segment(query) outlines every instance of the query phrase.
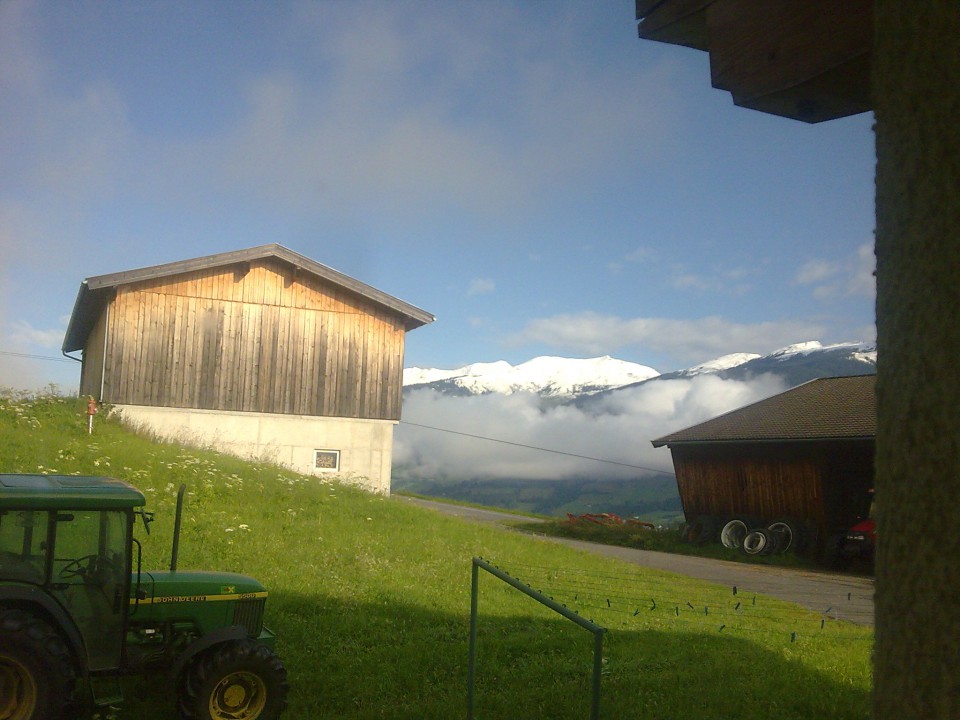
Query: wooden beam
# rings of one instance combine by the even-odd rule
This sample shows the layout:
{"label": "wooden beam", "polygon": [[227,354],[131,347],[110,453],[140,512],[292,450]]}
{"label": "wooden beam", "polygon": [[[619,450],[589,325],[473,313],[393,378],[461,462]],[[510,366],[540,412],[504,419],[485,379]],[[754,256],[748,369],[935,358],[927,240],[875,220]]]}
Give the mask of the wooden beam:
{"label": "wooden beam", "polygon": [[707,50],[709,41],[707,28],[706,9],[714,0],[636,0],[636,18],[641,21],[638,27],[638,31],[641,38],[685,46],[701,50]]}
{"label": "wooden beam", "polygon": [[870,79],[873,36],[873,0],[689,0],[635,0],[639,37],[704,50],[710,54],[712,86],[730,91],[737,105],[807,122],[817,122],[867,111],[873,108]]}
{"label": "wooden beam", "polygon": [[812,122],[870,110],[869,84],[873,0],[765,0],[759,8],[755,0],[718,0],[711,4],[706,14],[710,44],[711,79],[714,87],[731,91],[736,104]]}

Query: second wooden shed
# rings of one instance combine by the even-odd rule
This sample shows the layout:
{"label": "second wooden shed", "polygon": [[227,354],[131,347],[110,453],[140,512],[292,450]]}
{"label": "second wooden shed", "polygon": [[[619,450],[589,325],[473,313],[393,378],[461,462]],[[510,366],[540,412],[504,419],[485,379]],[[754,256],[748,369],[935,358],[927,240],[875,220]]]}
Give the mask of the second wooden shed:
{"label": "second wooden shed", "polygon": [[781,518],[798,519],[814,531],[814,541],[847,528],[867,512],[874,480],[874,457],[876,426],[875,375],[816,379],[775,396],[652,441],[655,447],[670,447],[683,509],[688,523],[703,515],[722,520],[735,516],[749,516],[765,522]]}

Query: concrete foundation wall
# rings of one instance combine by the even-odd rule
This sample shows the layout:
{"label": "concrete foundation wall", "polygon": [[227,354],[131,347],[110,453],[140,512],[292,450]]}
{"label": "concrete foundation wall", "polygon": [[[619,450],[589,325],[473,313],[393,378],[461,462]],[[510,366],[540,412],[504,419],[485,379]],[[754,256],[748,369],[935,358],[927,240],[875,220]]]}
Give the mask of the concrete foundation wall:
{"label": "concrete foundation wall", "polygon": [[274,463],[300,473],[334,478],[382,494],[390,494],[393,428],[394,421],[155,407],[117,404],[114,409],[125,423],[148,432],[162,439],[215,450],[248,459]]}

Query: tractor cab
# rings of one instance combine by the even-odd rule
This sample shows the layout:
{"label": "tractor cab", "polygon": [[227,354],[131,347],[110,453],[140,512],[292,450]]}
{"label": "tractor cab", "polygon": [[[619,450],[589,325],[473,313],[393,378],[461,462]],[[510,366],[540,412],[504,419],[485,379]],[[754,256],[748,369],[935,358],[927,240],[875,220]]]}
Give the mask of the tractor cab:
{"label": "tractor cab", "polygon": [[70,617],[86,657],[85,665],[91,673],[121,668],[125,624],[131,578],[131,537],[134,508],[144,505],[144,495],[122,481],[69,476],[5,475],[0,480],[5,505],[16,505],[15,509],[0,508],[0,582],[5,585],[5,596],[44,598],[48,611],[58,617],[63,612]]}

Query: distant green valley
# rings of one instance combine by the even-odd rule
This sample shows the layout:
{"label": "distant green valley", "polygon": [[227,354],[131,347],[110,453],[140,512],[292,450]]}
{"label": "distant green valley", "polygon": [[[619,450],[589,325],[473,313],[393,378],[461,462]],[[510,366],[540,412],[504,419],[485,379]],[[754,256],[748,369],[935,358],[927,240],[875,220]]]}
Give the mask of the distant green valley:
{"label": "distant green valley", "polygon": [[624,480],[582,478],[557,480],[502,479],[480,480],[441,480],[405,478],[401,469],[394,469],[393,491],[404,492],[541,515],[562,517],[567,513],[608,513],[662,523],[668,523],[681,518],[682,512],[675,477],[660,474]]}

